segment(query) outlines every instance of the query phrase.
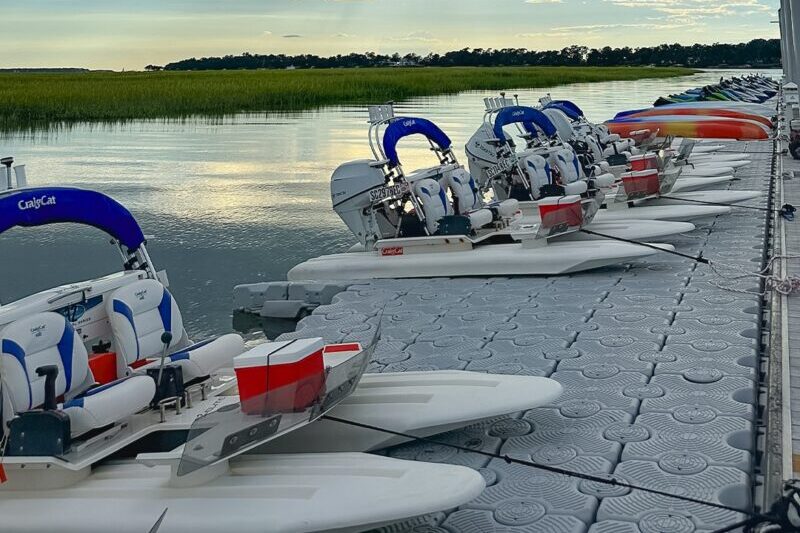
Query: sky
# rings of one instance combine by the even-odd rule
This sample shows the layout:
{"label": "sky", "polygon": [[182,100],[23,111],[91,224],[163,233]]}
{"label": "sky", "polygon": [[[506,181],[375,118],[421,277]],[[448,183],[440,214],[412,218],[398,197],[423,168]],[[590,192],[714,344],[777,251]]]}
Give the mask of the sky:
{"label": "sky", "polygon": [[162,64],[191,57],[214,56],[246,52],[331,55],[351,52],[408,53],[442,52],[457,49],[518,47],[542,50],[577,44],[593,47],[612,46],[645,46],[666,43],[744,42],[754,38],[778,38],[778,26],[769,22],[777,18],[778,0],[493,0],[244,0],[0,0],[0,68],[33,67],[83,67],[95,69],[140,70],[147,64]]}

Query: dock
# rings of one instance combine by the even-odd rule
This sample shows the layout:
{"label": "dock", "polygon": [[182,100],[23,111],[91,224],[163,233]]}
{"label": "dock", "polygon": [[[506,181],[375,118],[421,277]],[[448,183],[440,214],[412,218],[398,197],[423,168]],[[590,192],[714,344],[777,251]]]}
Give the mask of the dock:
{"label": "dock", "polygon": [[[784,441],[791,432],[781,432],[785,419],[781,342],[775,347],[773,309],[785,304],[790,347],[798,392],[791,406],[800,426],[800,335],[797,330],[800,307],[791,297],[774,299],[765,279],[752,275],[766,267],[773,252],[774,228],[787,232],[787,248],[800,254],[800,230],[781,224],[771,211],[773,192],[800,195],[800,181],[783,180],[779,141],[724,142],[723,152],[748,153],[752,164],[737,170],[731,189],[762,190],[763,195],[726,215],[699,221],[695,231],[669,240],[680,253],[710,259],[714,266],[663,253],[633,264],[562,277],[454,278],[353,282],[278,339],[319,336],[330,342],[370,339],[380,316],[382,338],[368,372],[458,369],[492,373],[548,376],[564,385],[564,393],[556,403],[438,436],[437,440],[627,482],[740,509],[764,509],[781,491],[785,475]],[[709,532],[744,519],[742,514],[550,473],[431,443],[417,442],[387,450],[391,457],[468,465],[483,473],[488,487],[478,499],[456,510],[389,527],[385,531],[428,531],[471,532],[496,530],[590,533]],[[312,301],[320,296],[319,285],[307,288],[306,299]],[[799,430],[793,448],[800,453]],[[295,284],[295,297],[305,289]]]}

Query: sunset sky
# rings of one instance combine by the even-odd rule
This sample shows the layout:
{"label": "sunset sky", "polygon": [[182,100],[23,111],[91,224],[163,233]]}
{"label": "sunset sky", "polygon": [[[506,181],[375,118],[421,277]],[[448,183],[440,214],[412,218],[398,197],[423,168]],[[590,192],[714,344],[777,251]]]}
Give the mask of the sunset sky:
{"label": "sunset sky", "polygon": [[778,0],[495,0],[319,0],[141,0],[136,2],[113,0],[0,0],[3,15],[0,33],[0,67],[81,67],[111,69],[141,69],[149,63],[161,64],[189,57],[232,54],[244,52],[328,55],[351,52],[439,52],[468,47],[522,47],[534,49],[558,49],[574,43],[592,46],[642,46],[667,42],[692,43],[732,42],[778,37],[778,26],[769,22],[777,17]]}

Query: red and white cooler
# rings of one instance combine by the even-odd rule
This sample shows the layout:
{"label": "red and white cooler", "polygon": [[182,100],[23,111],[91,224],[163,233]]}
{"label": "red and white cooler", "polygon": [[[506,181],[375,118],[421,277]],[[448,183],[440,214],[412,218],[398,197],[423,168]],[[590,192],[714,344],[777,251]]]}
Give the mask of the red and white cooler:
{"label": "red and white cooler", "polygon": [[581,197],[578,195],[569,195],[560,197],[545,197],[537,201],[542,226],[546,228],[553,228],[564,224],[571,227],[577,226],[581,226],[583,219],[583,212],[581,204]]}
{"label": "red and white cooler", "polygon": [[635,171],[623,173],[621,177],[625,193],[629,199],[636,199],[654,195],[660,193],[660,183],[658,171],[651,169],[652,170]]}
{"label": "red and white cooler", "polygon": [[645,153],[647,154],[634,155],[629,158],[630,167],[632,171],[641,171],[654,169],[657,170],[658,166],[657,155],[654,153]]}
{"label": "red and white cooler", "polygon": [[325,368],[323,356],[324,343],[322,337],[262,344],[234,358],[234,369],[236,374],[242,410],[245,414],[259,415],[286,412],[302,411],[315,403],[324,390],[325,380]]}

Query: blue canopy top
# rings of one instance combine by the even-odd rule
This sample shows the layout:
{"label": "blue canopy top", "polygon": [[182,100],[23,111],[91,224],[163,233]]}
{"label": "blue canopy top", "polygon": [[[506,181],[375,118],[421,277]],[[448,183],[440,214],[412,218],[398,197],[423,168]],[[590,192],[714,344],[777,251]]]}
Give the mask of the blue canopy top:
{"label": "blue canopy top", "polygon": [[571,101],[565,100],[553,100],[545,107],[553,107],[560,110],[569,116],[572,120],[576,120],[584,116],[584,112],[577,105]]}
{"label": "blue canopy top", "polygon": [[399,165],[400,163],[397,152],[397,144],[401,139],[414,134],[421,134],[444,150],[448,149],[451,145],[451,140],[439,127],[432,122],[426,119],[413,117],[397,117],[394,121],[389,124],[383,135],[383,145],[385,154],[392,167]]}
{"label": "blue canopy top", "polygon": [[23,189],[4,195],[0,195],[0,234],[15,226],[32,227],[65,222],[72,222],[96,227],[113,237],[133,252],[144,242],[144,235],[136,220],[126,208],[111,198],[99,192],[69,187],[40,187]]}
{"label": "blue canopy top", "polygon": [[[652,108],[643,108],[641,109],[637,109],[622,111],[617,113],[614,118],[616,118],[614,119],[626,117],[628,116],[646,111]],[[663,107],[668,107],[666,106],[660,106]]]}
{"label": "blue canopy top", "polygon": [[547,136],[551,136],[556,133],[556,129],[548,117],[538,110],[531,107],[523,106],[511,106],[502,109],[495,118],[493,131],[496,138],[502,140],[506,138],[503,132],[503,127],[509,124],[518,123],[524,123],[524,126],[528,131],[535,132],[535,126],[541,129]]}

